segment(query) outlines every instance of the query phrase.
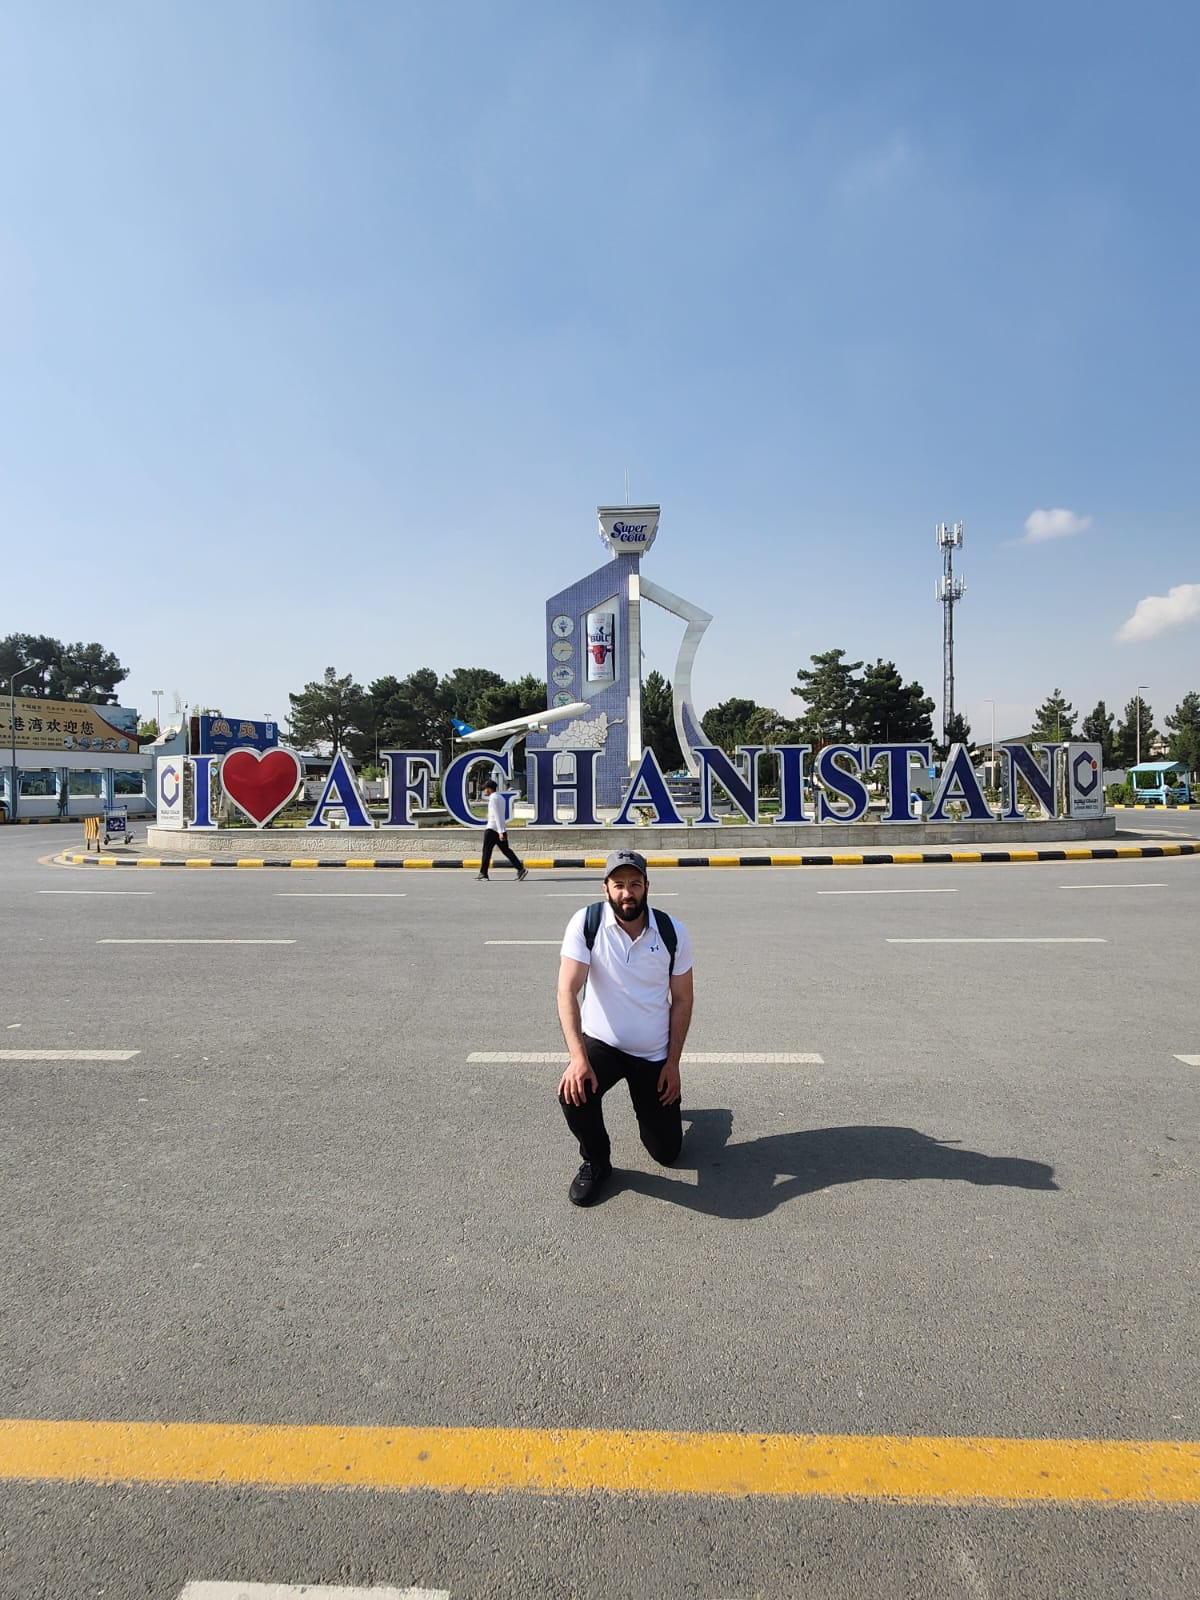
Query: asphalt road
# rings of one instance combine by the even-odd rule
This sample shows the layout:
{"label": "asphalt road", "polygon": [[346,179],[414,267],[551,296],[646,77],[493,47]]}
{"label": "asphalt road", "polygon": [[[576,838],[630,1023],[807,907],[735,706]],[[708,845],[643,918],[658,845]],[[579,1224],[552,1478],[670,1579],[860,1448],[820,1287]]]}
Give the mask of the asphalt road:
{"label": "asphalt road", "polygon": [[[683,1073],[688,1137],[678,1168],[652,1171],[619,1091],[608,1103],[619,1179],[603,1205],[582,1213],[565,1201],[577,1158],[554,1101],[557,1065],[469,1058],[560,1051],[552,988],[566,916],[597,893],[596,874],[560,871],[480,884],[464,873],[109,871],[44,865],[68,829],[0,829],[0,1049],[137,1051],[128,1061],[0,1061],[3,1126],[0,1369],[7,1418],[138,1421],[1182,1441],[1200,1440],[1200,1278],[1195,1259],[1200,1071],[1196,985],[1200,858],[983,866],[660,872],[651,897],[687,923],[696,948],[697,1002],[689,1052],[806,1054],[816,1061],[692,1063]],[[40,1477],[0,1485],[0,1592],[9,1600],[179,1596],[188,1582],[410,1586],[462,1596],[607,1597],[1193,1596],[1200,1591],[1198,1507],[906,1504],[895,1500],[678,1494],[395,1492],[56,1482]],[[1195,838],[1200,819],[1136,813],[1138,832]]]}

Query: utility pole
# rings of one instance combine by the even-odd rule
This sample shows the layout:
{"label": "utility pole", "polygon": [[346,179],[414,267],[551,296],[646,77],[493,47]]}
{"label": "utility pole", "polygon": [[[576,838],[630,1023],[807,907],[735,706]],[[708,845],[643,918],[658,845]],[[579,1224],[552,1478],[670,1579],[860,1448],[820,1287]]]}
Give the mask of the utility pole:
{"label": "utility pole", "polygon": [[965,591],[965,580],[953,576],[953,550],[963,545],[963,524],[959,522],[953,525],[939,524],[935,530],[936,543],[944,551],[944,576],[935,583],[935,596],[943,605],[944,619],[943,642],[944,666],[943,699],[943,744],[949,744],[948,731],[954,716],[953,619],[953,606],[962,598]]}

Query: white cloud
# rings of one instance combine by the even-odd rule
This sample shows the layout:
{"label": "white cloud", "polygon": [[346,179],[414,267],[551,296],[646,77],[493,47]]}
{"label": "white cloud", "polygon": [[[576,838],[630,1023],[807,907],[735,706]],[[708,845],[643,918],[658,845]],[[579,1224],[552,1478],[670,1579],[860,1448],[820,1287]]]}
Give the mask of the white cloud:
{"label": "white cloud", "polygon": [[1175,628],[1200,619],[1200,582],[1172,587],[1166,596],[1148,596],[1138,602],[1132,614],[1122,625],[1114,637],[1121,643],[1147,640]]}
{"label": "white cloud", "polygon": [[1025,521],[1025,536],[1022,542],[1035,543],[1067,537],[1086,531],[1090,527],[1093,520],[1091,516],[1080,516],[1066,508],[1035,509]]}

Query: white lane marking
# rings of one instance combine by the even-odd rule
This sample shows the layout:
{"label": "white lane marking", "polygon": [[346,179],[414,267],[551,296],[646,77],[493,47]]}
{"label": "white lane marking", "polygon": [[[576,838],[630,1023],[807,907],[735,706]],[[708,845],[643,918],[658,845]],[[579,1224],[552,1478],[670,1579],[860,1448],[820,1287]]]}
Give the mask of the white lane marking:
{"label": "white lane marking", "polygon": [[[824,1064],[824,1057],[814,1053],[764,1052],[685,1052],[681,1056],[682,1064],[795,1064],[818,1065]],[[567,1052],[472,1052],[467,1056],[468,1063],[485,1064],[565,1064],[569,1059]]]}
{"label": "white lane marking", "polygon": [[379,1587],[245,1583],[230,1583],[218,1581],[190,1581],[181,1592],[177,1600],[299,1600],[299,1596],[306,1600],[450,1600],[450,1590],[409,1587],[402,1589],[390,1586]]}
{"label": "white lane marking", "polygon": [[32,1050],[26,1051],[0,1050],[0,1060],[19,1061],[127,1061],[141,1054],[139,1050],[112,1051],[98,1050]]}
{"label": "white lane marking", "polygon": [[293,891],[289,892],[277,892],[276,897],[290,898],[407,898],[406,892],[373,891],[368,892],[330,891]]}
{"label": "white lane marking", "polygon": [[897,888],[849,889],[829,891],[817,891],[818,895],[870,895],[893,894],[951,894],[959,892],[956,888]]}
{"label": "white lane marking", "polygon": [[501,946],[560,946],[562,942],[561,938],[549,940],[486,940],[484,945]]}
{"label": "white lane marking", "polygon": [[1058,885],[1060,889],[1065,891],[1078,890],[1115,890],[1168,887],[1166,883],[1125,883],[1123,884],[1082,884]]}
{"label": "white lane marking", "polygon": [[1200,1067],[1200,1055],[1178,1055],[1174,1058],[1182,1063],[1191,1066]]}
{"label": "white lane marking", "polygon": [[889,938],[884,941],[893,944],[1097,944],[1109,942],[1103,938],[1080,937],[1000,937],[918,938]]}
{"label": "white lane marking", "polygon": [[39,889],[37,893],[45,895],[102,896],[110,897],[115,896],[151,896],[156,892],[149,890],[138,891],[63,889]]}
{"label": "white lane marking", "polygon": [[10,1031],[14,1029],[19,1029],[22,1025],[20,1022],[6,1025],[6,1030]]}
{"label": "white lane marking", "polygon": [[297,941],[293,939],[190,939],[168,938],[133,938],[127,939],[109,938],[96,941],[98,945],[294,945]]}

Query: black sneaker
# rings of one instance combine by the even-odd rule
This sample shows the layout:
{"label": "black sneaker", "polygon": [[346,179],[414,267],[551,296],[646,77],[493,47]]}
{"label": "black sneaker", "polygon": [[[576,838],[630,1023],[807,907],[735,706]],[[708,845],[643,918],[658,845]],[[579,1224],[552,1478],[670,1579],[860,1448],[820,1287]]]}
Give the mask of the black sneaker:
{"label": "black sneaker", "polygon": [[569,1189],[569,1200],[577,1206],[587,1206],[595,1203],[612,1172],[611,1162],[596,1166],[585,1161],[581,1166]]}
{"label": "black sneaker", "polygon": [[476,874],[477,881],[490,881],[489,876],[481,872]]}
{"label": "black sneaker", "polygon": [[523,881],[528,875],[528,869],[522,865],[518,870],[517,877],[517,881]]}

